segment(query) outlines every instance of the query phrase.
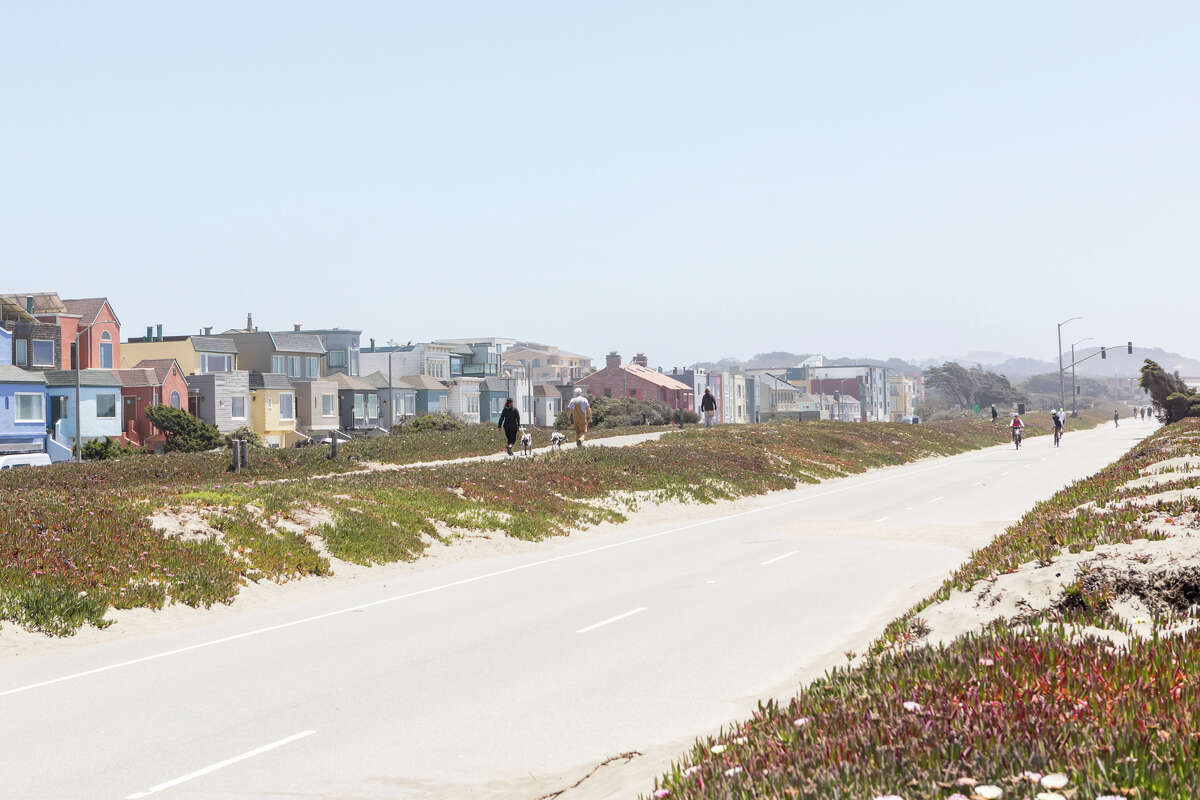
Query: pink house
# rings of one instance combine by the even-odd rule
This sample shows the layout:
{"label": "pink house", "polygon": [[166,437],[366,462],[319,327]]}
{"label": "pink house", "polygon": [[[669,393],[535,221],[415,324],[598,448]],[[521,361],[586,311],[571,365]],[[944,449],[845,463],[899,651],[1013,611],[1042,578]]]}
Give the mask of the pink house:
{"label": "pink house", "polygon": [[[120,365],[119,353],[121,324],[106,298],[87,298],[83,299],[63,299],[63,304],[70,314],[78,315],[78,325],[83,332],[79,339],[81,359],[80,368],[114,369]],[[63,335],[65,358],[69,359],[69,343],[74,337],[68,341],[65,330]],[[74,368],[73,363],[65,368]]]}
{"label": "pink house", "polygon": [[575,384],[594,396],[617,397],[627,397],[641,401],[654,401],[662,403],[673,409],[694,409],[694,392],[693,388],[665,374],[649,368],[644,354],[638,354],[631,363],[622,365],[620,355],[613,351],[606,358],[606,366],[600,370],[577,380]]}

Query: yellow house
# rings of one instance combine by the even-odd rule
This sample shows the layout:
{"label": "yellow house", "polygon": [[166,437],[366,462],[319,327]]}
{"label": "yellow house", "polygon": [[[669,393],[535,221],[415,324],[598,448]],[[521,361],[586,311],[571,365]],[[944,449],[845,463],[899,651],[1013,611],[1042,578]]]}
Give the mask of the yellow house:
{"label": "yellow house", "polygon": [[250,394],[251,398],[250,423],[252,428],[262,439],[265,446],[274,448],[289,447],[309,438],[296,430],[297,414],[295,389],[287,377],[279,374],[251,371],[249,377]]}
{"label": "yellow house", "polygon": [[159,336],[149,335],[145,337],[130,338],[120,346],[120,365],[122,369],[131,369],[142,360],[174,358],[186,375],[231,372],[238,368],[237,349],[234,339],[215,336]]}

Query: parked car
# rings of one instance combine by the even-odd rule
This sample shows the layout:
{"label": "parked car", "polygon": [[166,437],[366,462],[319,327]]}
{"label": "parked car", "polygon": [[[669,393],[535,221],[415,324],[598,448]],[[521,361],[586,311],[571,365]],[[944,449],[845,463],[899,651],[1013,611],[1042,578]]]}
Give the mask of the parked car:
{"label": "parked car", "polygon": [[22,467],[41,466],[51,465],[51,460],[48,454],[44,453],[27,453],[23,454],[0,455],[0,471]]}

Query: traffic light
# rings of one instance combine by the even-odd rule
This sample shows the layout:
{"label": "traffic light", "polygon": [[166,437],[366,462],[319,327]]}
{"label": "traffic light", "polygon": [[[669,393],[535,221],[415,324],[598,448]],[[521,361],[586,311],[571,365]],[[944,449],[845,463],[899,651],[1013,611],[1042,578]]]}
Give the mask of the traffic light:
{"label": "traffic light", "polygon": [[1077,385],[1075,388],[1075,392],[1077,396],[1081,394],[1081,386]]}
{"label": "traffic light", "polygon": [[1133,354],[1133,346],[1131,341],[1130,341],[1128,342],[1127,343],[1127,353],[1131,355]]}
{"label": "traffic light", "polygon": [[1100,357],[1101,355],[1102,360],[1106,359],[1106,348],[1102,346],[1100,349]]}
{"label": "traffic light", "polygon": [[1026,408],[1024,403],[1018,403],[1018,414],[1023,416],[1026,412]]}

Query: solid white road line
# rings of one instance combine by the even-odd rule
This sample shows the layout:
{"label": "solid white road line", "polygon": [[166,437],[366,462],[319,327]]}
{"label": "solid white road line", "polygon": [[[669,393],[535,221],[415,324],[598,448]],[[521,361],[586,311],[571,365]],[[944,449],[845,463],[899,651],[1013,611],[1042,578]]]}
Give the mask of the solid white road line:
{"label": "solid white road line", "polygon": [[327,619],[491,579],[551,564],[640,543],[710,525],[778,509],[903,478],[911,477],[951,466],[957,466],[962,460],[974,460],[988,455],[990,448],[972,453],[961,459],[954,458],[921,470],[898,472],[874,480],[860,482],[802,496],[774,504],[687,524],[679,527],[502,569],[364,603],[189,645],[0,691],[0,698],[164,658]]}
{"label": "solid white road line", "polygon": [[177,778],[155,785],[142,792],[137,792],[126,796],[125,800],[138,800],[224,768],[244,760],[254,757],[315,734],[316,730],[306,730],[241,754],[191,772]]}
{"label": "solid white road line", "polygon": [[881,523],[886,521],[890,518],[886,516],[885,516],[875,520],[876,523]]}
{"label": "solid white road line", "polygon": [[939,502],[945,499],[945,497],[943,496],[938,496],[928,501],[929,504],[931,504]]}
{"label": "solid white road line", "polygon": [[647,609],[644,607],[639,607],[634,609],[598,622],[584,628],[577,630],[577,634],[583,634],[607,625],[632,616]]}
{"label": "solid white road line", "polygon": [[793,550],[765,561],[760,564],[763,566],[767,566],[800,553],[798,550]]}

